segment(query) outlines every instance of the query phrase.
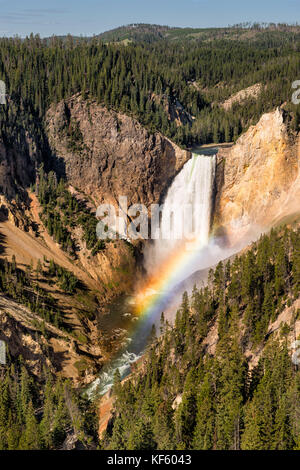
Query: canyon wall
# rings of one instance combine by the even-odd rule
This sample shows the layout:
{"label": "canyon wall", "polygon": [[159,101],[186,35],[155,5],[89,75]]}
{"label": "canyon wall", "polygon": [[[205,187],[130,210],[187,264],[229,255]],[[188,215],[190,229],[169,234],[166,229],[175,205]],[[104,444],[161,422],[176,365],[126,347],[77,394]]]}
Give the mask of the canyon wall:
{"label": "canyon wall", "polygon": [[300,137],[289,133],[284,117],[284,111],[278,108],[274,111],[263,115],[257,125],[249,128],[247,132],[238,139],[235,145],[227,149],[220,149],[218,155],[214,225],[215,231],[231,235],[235,232],[242,235],[255,227],[262,229],[270,227],[289,215],[300,213]]}
{"label": "canyon wall", "polygon": [[147,206],[159,202],[171,181],[190,157],[191,153],[181,149],[160,133],[151,134],[134,119],[126,115],[109,110],[93,101],[86,101],[79,94],[64,102],[52,106],[49,110],[46,117],[48,138],[52,152],[55,157],[54,162],[58,171],[65,174],[71,184],[92,197],[97,203],[106,202],[116,203],[120,194],[127,196],[129,204],[136,203],[143,203]]}

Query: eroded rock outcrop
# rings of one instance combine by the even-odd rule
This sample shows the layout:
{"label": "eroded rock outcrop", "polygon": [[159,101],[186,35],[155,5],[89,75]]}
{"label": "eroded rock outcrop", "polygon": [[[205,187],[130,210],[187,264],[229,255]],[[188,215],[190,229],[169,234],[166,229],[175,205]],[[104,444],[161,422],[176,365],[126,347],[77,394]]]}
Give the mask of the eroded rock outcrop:
{"label": "eroded rock outcrop", "polygon": [[73,336],[48,322],[43,321],[34,313],[26,307],[7,297],[0,296],[0,340],[4,342],[11,357],[15,359],[22,355],[25,364],[28,368],[37,378],[41,378],[45,367],[50,371],[54,373],[60,372],[65,377],[72,379],[74,384],[77,385],[90,382],[94,380],[100,369],[102,364],[101,350],[92,341],[88,344],[84,344],[78,340],[77,342]]}
{"label": "eroded rock outcrop", "polygon": [[222,227],[228,233],[238,231],[240,235],[257,226],[261,228],[269,227],[289,214],[300,212],[300,137],[289,135],[282,110],[278,108],[274,111],[263,115],[257,125],[250,127],[248,131],[240,137],[234,147],[219,150],[217,173],[217,186],[214,225],[216,229]]}
{"label": "eroded rock outcrop", "polygon": [[174,122],[178,128],[179,127],[185,125],[191,125],[195,117],[190,114],[177,99],[171,97],[165,94],[163,95],[157,95],[153,93],[152,96],[152,100],[158,104],[162,106],[167,114],[169,121]]}
{"label": "eroded rock outcrop", "polygon": [[231,109],[234,103],[241,103],[246,100],[250,98],[252,98],[257,99],[260,94],[262,90],[262,83],[258,83],[241,90],[230,97],[220,105],[226,110],[226,111]]}
{"label": "eroded rock outcrop", "polygon": [[86,101],[79,94],[50,108],[47,114],[47,127],[50,145],[57,161],[61,163],[60,172],[65,171],[67,177],[71,184],[88,194],[97,202],[111,202],[116,204],[120,195],[128,197],[129,204],[136,203],[142,203],[148,206],[152,203],[158,202],[174,177],[190,157],[190,153],[181,149],[160,133],[151,134],[135,120],[126,115],[109,110],[93,101]]}

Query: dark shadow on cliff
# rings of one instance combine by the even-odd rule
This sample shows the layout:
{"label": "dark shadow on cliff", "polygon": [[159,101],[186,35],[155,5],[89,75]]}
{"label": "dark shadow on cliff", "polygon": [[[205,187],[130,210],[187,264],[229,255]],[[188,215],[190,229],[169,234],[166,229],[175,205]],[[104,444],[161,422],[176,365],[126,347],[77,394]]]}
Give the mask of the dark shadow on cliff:
{"label": "dark shadow on cliff", "polygon": [[0,233],[0,255],[4,254],[5,253],[6,237],[4,234]]}
{"label": "dark shadow on cliff", "polygon": [[0,185],[0,189],[10,203],[17,195],[25,202],[29,203],[26,190],[30,185],[35,184],[37,171],[42,163],[46,171],[54,170],[58,174],[58,179],[66,177],[65,165],[63,159],[59,157],[52,151],[45,128],[44,117],[39,115],[35,110],[31,102],[12,97],[5,107],[1,107],[1,119],[4,123],[4,129],[0,143],[0,159],[2,163],[2,171]]}
{"label": "dark shadow on cliff", "polygon": [[[6,207],[2,205],[0,208],[0,223],[5,221],[8,220],[8,211]],[[5,250],[6,240],[6,236],[2,233],[0,231],[0,255],[4,254]]]}

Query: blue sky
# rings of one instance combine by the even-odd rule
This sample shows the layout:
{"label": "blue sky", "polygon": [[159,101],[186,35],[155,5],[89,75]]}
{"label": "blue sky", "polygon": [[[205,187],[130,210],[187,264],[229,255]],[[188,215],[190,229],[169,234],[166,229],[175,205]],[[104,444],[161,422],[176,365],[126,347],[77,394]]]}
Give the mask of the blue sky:
{"label": "blue sky", "polygon": [[148,0],[10,0],[0,0],[0,36],[11,36],[16,35],[25,36],[31,33],[38,33],[42,36],[49,36],[57,34],[93,35],[121,25],[138,22],[162,24],[173,26],[190,26],[194,27],[225,26],[245,21],[290,22],[300,22],[300,0]]}

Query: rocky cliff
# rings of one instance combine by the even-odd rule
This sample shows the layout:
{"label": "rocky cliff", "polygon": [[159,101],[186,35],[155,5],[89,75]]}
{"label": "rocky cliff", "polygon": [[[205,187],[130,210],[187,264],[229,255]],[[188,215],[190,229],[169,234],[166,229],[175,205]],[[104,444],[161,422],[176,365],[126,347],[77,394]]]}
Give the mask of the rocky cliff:
{"label": "rocky cliff", "polygon": [[215,207],[214,228],[225,231],[229,236],[233,232],[239,233],[240,236],[256,226],[263,229],[271,226],[290,214],[300,212],[300,140],[299,136],[289,134],[283,111],[279,108],[272,112],[263,115],[257,125],[249,128],[247,132],[240,137],[235,145],[228,149],[221,149],[218,154],[217,183]]}
{"label": "rocky cliff", "polygon": [[10,356],[15,360],[22,356],[24,364],[39,381],[42,378],[44,366],[48,370],[54,373],[58,373],[73,380],[76,385],[87,383],[94,379],[101,368],[102,364],[102,358],[100,348],[95,345],[91,340],[88,344],[76,339],[74,333],[71,334],[55,326],[48,322],[44,322],[42,330],[39,324],[39,317],[23,305],[7,297],[0,295],[0,340],[6,344]]}
{"label": "rocky cliff", "polygon": [[56,166],[60,172],[64,172],[71,184],[88,194],[97,202],[111,202],[116,204],[119,195],[128,197],[129,204],[140,202],[148,206],[152,203],[158,202],[172,179],[178,172],[190,156],[189,152],[182,150],[160,133],[151,134],[135,120],[128,116],[109,110],[93,101],[85,101],[79,94],[68,100],[50,108],[47,114],[47,128],[50,145],[53,153],[56,157]]}
{"label": "rocky cliff", "polygon": [[80,285],[72,295],[64,293],[56,283],[46,277],[46,266],[39,279],[40,285],[51,292],[58,306],[64,314],[65,327],[72,335],[50,329],[51,337],[49,341],[41,334],[41,339],[35,340],[39,330],[33,321],[40,316],[31,313],[25,306],[0,296],[0,339],[7,341],[10,353],[15,356],[22,355],[35,375],[39,375],[44,365],[69,377],[76,383],[88,382],[93,379],[93,375],[122,342],[130,320],[115,312],[114,301],[122,295],[130,293],[138,270],[136,264],[136,250],[123,241],[110,242],[94,256],[87,247],[81,227],[72,227],[72,238],[77,248],[77,258],[72,260],[57,242],[50,236],[40,216],[42,209],[34,192],[28,190],[31,183],[38,182],[35,176],[36,169],[43,161],[46,172],[53,167],[71,183],[66,186],[76,199],[83,201],[93,214],[96,205],[102,201],[116,203],[120,194],[128,197],[128,203],[141,202],[148,206],[153,202],[159,202],[168,185],[190,156],[189,152],[180,149],[160,133],[152,135],[136,121],[127,116],[114,112],[76,95],[67,101],[51,106],[46,117],[47,127],[40,146],[32,136],[38,136],[38,132],[19,132],[19,138],[8,142],[0,141],[0,255],[11,261],[13,256],[18,268],[24,269],[41,261],[46,264],[51,260],[77,277]]}

